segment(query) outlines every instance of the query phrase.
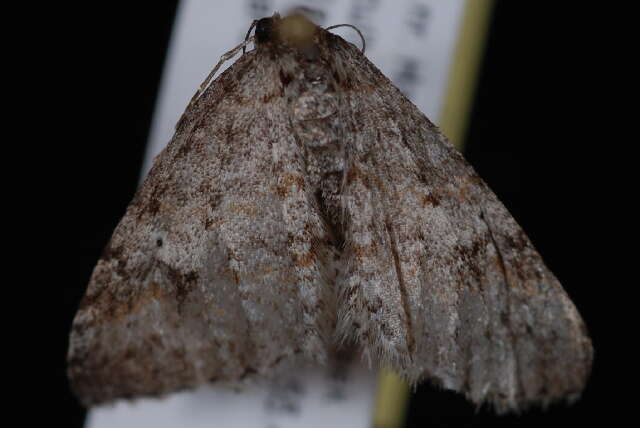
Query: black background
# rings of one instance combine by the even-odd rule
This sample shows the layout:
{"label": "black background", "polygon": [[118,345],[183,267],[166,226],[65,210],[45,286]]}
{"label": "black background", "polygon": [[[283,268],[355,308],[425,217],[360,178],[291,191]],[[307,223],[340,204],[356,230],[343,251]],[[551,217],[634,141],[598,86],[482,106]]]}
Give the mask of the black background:
{"label": "black background", "polygon": [[[598,274],[601,256],[594,248],[602,233],[593,217],[594,207],[610,203],[610,196],[597,185],[597,177],[604,172],[585,158],[595,145],[616,143],[601,140],[601,131],[606,128],[593,101],[601,84],[591,70],[598,47],[592,36],[594,20],[585,18],[589,11],[568,2],[528,2],[497,0],[465,146],[466,156],[515,217],[577,305],[589,329],[596,351],[593,373],[581,400],[572,406],[557,405],[546,411],[533,411],[517,416],[497,417],[487,410],[477,411],[460,396],[422,385],[410,401],[406,427],[480,427],[561,425],[574,426],[613,418],[608,409],[616,392],[606,385],[608,367],[616,358],[610,353],[612,338],[604,326],[608,316],[603,291],[609,284]],[[55,330],[41,340],[54,354],[53,386],[56,412],[64,426],[81,427],[84,413],[69,390],[64,369],[69,326],[97,258],[135,191],[163,63],[177,4],[175,2],[105,3],[77,8],[57,20],[55,52],[42,52],[50,72],[48,88],[39,95],[53,106],[53,125],[45,142],[56,145],[55,169],[59,196],[46,200],[47,212],[54,214],[62,248],[53,252],[56,297],[63,297],[55,311],[55,321],[46,323]],[[221,53],[209,52],[213,63]]]}

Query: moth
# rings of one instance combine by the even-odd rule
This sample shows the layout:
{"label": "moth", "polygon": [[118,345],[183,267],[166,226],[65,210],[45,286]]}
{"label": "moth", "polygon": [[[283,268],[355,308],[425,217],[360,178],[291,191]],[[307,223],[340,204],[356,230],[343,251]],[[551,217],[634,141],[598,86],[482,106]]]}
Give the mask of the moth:
{"label": "moth", "polygon": [[306,363],[326,364],[338,350],[350,347],[374,367],[391,367],[413,384],[423,380],[463,393],[474,403],[491,405],[500,413],[578,397],[586,384],[592,361],[592,346],[579,312],[518,225],[493,193],[443,134],[353,45],[297,14],[281,17],[277,14],[254,22],[255,33],[225,57],[230,57],[252,40],[256,45],[209,85],[207,80],[185,111],[167,148],[161,153],[124,215],[96,266],[72,326],[68,359],[69,378],[82,404],[89,406],[122,398],[161,395],[211,382],[232,382],[268,375],[278,368]]}

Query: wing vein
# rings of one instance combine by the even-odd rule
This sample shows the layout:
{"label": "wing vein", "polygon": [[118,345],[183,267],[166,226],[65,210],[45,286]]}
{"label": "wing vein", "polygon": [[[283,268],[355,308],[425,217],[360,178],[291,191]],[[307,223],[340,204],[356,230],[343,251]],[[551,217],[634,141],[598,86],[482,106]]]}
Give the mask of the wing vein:
{"label": "wing vein", "polygon": [[403,274],[397,247],[397,241],[388,216],[385,211],[385,228],[390,240],[390,247],[394,262],[394,266],[398,280],[401,302],[405,314],[407,327],[406,337],[407,335],[407,344],[409,352],[409,359],[412,360],[412,357],[415,353],[415,340],[412,326],[411,315]]}
{"label": "wing vein", "polygon": [[506,305],[505,305],[507,314],[506,317],[509,321],[505,325],[512,347],[514,358],[515,375],[517,383],[518,392],[515,394],[520,394],[524,392],[524,387],[522,383],[521,368],[517,353],[516,345],[517,339],[512,329],[510,320],[511,318],[511,302],[510,283],[508,277],[507,270],[504,262],[504,258],[497,242],[493,234],[491,227],[485,219],[483,210],[481,211],[480,218],[486,226],[492,244],[495,249],[499,266],[505,281]]}

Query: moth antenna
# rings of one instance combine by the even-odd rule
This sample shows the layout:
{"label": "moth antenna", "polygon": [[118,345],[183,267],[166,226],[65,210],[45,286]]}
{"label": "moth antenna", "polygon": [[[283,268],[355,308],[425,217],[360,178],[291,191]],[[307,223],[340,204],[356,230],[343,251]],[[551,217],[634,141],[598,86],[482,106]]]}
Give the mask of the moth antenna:
{"label": "moth antenna", "polygon": [[[247,42],[249,39],[251,31],[254,29],[257,24],[258,20],[256,19],[254,19],[246,34],[245,38],[245,42]],[[243,51],[243,56],[246,52],[246,44],[245,44],[242,49]]]}
{"label": "moth antenna", "polygon": [[219,61],[210,73],[205,80],[200,86],[198,90],[194,96],[195,101],[207,88],[210,82],[220,67],[227,61],[237,54],[240,49],[243,49],[243,53],[247,44],[253,42],[254,38],[253,36],[249,38],[246,38],[244,42],[235,47],[221,56]]}
{"label": "moth antenna", "polygon": [[243,54],[246,45],[254,41],[254,36],[245,39],[245,41],[240,44],[232,49],[221,56],[219,61],[213,69],[199,87],[195,94],[193,96],[179,121],[176,126],[177,130],[180,126],[180,125],[185,117],[186,113],[193,105],[199,98],[203,92],[207,89],[211,81],[220,67],[227,61],[237,54],[240,49],[243,49]]}
{"label": "moth antenna", "polygon": [[363,54],[365,53],[366,43],[365,39],[362,33],[356,26],[349,24],[339,24],[331,26],[325,28],[326,31],[340,27],[349,27],[355,30],[359,35],[362,41],[362,46],[361,53]]}

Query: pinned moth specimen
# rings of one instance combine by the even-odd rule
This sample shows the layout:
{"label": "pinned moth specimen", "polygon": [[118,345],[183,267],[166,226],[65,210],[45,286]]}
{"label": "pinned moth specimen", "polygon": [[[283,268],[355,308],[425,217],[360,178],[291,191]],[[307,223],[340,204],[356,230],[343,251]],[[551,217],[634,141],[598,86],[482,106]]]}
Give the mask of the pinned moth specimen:
{"label": "pinned moth specimen", "polygon": [[208,79],[184,112],[171,142],[161,154],[124,215],[96,267],[72,327],[69,355],[69,379],[82,402],[88,406],[119,398],[158,395],[211,382],[235,382],[248,377],[267,376],[279,368],[308,363],[325,365],[340,348],[350,347],[373,366],[390,366],[412,383],[427,380],[465,394],[474,404],[491,404],[500,412],[577,398],[585,386],[592,360],[592,348],[581,316],[528,238],[490,189],[440,131],[353,45],[297,14],[281,18],[278,14],[255,22],[255,34],[223,58],[227,59],[253,40],[255,46],[212,82]]}

